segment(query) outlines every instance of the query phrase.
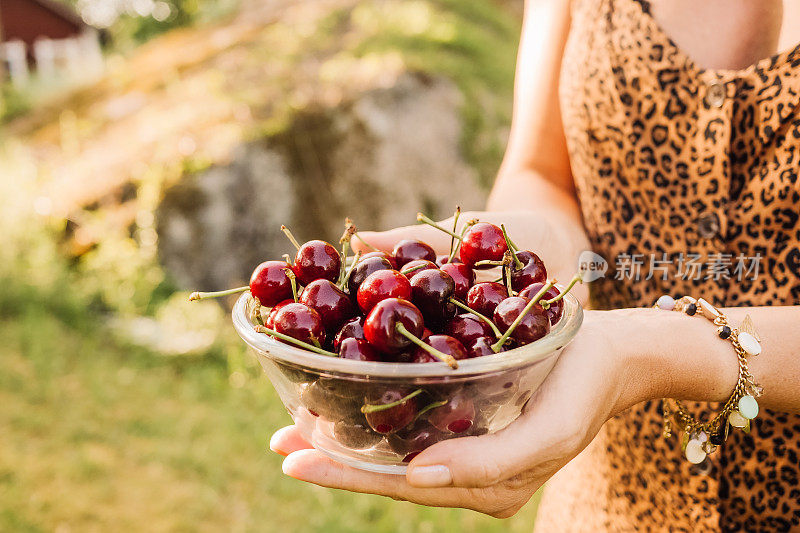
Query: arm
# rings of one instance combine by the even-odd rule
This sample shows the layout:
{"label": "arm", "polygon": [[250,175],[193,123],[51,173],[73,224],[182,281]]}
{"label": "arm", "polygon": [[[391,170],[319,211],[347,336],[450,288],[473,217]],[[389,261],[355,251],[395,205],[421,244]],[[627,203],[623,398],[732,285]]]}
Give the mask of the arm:
{"label": "arm", "polygon": [[[576,269],[578,253],[589,248],[573,186],[558,100],[558,81],[561,59],[569,28],[568,0],[528,0],[517,64],[513,120],[508,147],[495,184],[488,201],[486,212],[464,213],[460,220],[475,218],[494,223],[505,223],[517,244],[540,255],[547,265],[551,275],[563,282],[568,281]],[[359,232],[366,241],[384,250],[390,250],[397,241],[408,238],[420,239],[430,244],[440,253],[446,253],[451,238],[427,226],[414,225],[383,232]],[[352,245],[357,249],[368,251],[356,238]],[[452,218],[442,222],[445,227],[452,226]]]}

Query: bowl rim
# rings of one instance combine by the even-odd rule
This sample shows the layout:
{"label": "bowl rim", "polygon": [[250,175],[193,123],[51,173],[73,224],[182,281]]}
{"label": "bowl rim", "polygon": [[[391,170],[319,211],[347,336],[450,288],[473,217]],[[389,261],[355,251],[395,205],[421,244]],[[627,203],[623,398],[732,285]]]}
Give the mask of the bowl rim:
{"label": "bowl rim", "polygon": [[261,355],[293,365],[329,373],[380,378],[419,378],[472,375],[489,373],[533,364],[556,354],[575,337],[583,321],[583,309],[576,297],[569,292],[564,298],[564,310],[560,320],[545,337],[526,345],[508,351],[459,361],[458,369],[452,369],[443,362],[423,363],[394,363],[375,361],[359,361],[326,356],[291,346],[254,330],[254,326],[247,316],[246,307],[251,292],[245,291],[236,301],[231,314],[234,327],[241,338],[253,349]]}

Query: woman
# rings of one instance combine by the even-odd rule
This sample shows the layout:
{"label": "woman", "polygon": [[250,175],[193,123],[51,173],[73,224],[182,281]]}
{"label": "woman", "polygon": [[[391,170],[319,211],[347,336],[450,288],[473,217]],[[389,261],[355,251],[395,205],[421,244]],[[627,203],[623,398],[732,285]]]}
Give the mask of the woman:
{"label": "woman", "polygon": [[[584,326],[520,418],[498,435],[450,440],[429,448],[412,460],[406,479],[354,470],[334,463],[311,449],[291,426],[274,435],[272,448],[288,456],[283,469],[290,476],[321,485],[390,496],[427,505],[471,508],[498,517],[511,516],[549,479],[536,524],[546,531],[650,530],[800,530],[800,391],[800,327],[800,242],[798,163],[800,147],[800,46],[800,4],[789,0],[651,0],[529,0],[518,64],[513,126],[506,156],[482,219],[505,222],[524,247],[541,252],[556,278],[568,280],[579,252],[588,247],[610,261],[608,276],[592,284]],[[762,409],[749,434],[736,430],[700,468],[686,461],[678,437],[663,438],[660,397],[684,399],[694,414],[712,415],[731,394],[738,375],[736,353],[705,319],[651,308],[659,294],[700,296],[721,307],[734,325],[750,316],[762,341],[763,355],[747,358],[750,371],[765,391],[758,401]],[[415,226],[362,236],[387,250],[400,238],[417,237],[445,248],[449,242],[429,227]],[[690,256],[706,270],[687,272]]]}

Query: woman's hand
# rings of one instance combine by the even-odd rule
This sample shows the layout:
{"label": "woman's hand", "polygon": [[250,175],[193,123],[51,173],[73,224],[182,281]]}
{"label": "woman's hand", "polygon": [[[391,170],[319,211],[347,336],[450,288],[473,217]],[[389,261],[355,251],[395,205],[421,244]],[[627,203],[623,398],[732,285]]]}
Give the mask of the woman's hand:
{"label": "woman's hand", "polygon": [[[580,221],[556,209],[541,208],[536,211],[463,212],[459,218],[458,233],[465,223],[473,218],[498,225],[504,224],[514,242],[523,249],[534,251],[541,257],[547,266],[549,275],[563,282],[567,282],[576,271],[578,257],[583,250],[591,249]],[[396,243],[404,239],[418,239],[430,244],[439,255],[449,253],[451,237],[437,229],[425,224],[417,224],[380,232],[360,231],[352,241],[353,249],[365,252],[371,251],[370,245],[385,251],[391,251]],[[440,222],[441,227],[453,229],[453,217]],[[576,295],[582,300],[586,292],[577,287]]]}
{"label": "woman's hand", "polygon": [[284,473],[297,479],[328,487],[382,495],[426,505],[468,508],[500,518],[513,516],[549,478],[588,445],[609,417],[645,398],[648,389],[639,378],[632,375],[633,366],[626,363],[623,351],[613,339],[621,321],[615,312],[588,312],[580,334],[565,348],[552,372],[530,400],[523,414],[505,429],[493,435],[459,438],[438,443],[419,454],[410,464],[406,477],[362,471],[339,464],[313,449],[302,437],[295,426],[284,427],[273,436],[270,446],[274,451],[287,456],[283,464]]}

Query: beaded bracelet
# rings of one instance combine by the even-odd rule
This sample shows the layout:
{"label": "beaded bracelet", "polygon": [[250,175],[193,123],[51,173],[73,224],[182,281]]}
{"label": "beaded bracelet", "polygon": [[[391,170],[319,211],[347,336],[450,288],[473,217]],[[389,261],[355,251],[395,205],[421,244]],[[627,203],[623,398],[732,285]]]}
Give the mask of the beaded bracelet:
{"label": "beaded bracelet", "polygon": [[730,426],[750,432],[750,421],[758,415],[759,408],[756,398],[762,394],[763,390],[756,382],[748,368],[748,356],[758,356],[761,352],[760,339],[755,332],[751,318],[747,315],[739,328],[730,326],[727,318],[718,309],[702,298],[696,299],[686,296],[676,300],[666,294],[657,299],[654,308],[682,312],[690,316],[702,315],[716,325],[718,336],[731,342],[737,355],[739,369],[737,383],[731,396],[717,415],[707,422],[702,422],[691,415],[683,403],[678,400],[662,399],[662,408],[664,423],[663,433],[665,438],[670,438],[674,426],[682,432],[681,449],[687,460],[695,465],[701,463],[727,439]]}

